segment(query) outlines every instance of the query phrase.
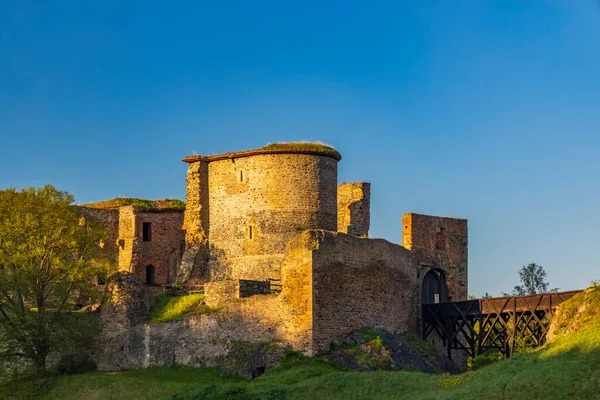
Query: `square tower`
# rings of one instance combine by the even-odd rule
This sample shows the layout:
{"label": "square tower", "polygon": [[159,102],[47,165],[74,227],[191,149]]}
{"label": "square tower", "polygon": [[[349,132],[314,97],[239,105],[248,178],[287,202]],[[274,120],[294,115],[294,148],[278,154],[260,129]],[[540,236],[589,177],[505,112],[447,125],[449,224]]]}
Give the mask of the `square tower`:
{"label": "square tower", "polygon": [[458,301],[468,299],[468,227],[466,219],[432,216],[413,213],[403,215],[403,239],[402,246],[413,253],[420,264],[420,278],[422,278],[431,270],[439,271],[444,273],[447,285],[449,300]]}

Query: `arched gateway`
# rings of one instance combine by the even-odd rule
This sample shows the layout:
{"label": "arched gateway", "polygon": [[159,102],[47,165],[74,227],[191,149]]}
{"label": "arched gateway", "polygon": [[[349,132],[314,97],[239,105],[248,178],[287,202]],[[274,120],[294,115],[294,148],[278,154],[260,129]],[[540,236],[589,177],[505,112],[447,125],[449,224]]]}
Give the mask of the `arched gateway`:
{"label": "arched gateway", "polygon": [[441,270],[433,269],[426,273],[423,279],[422,290],[422,304],[433,304],[448,301],[448,292],[445,273]]}

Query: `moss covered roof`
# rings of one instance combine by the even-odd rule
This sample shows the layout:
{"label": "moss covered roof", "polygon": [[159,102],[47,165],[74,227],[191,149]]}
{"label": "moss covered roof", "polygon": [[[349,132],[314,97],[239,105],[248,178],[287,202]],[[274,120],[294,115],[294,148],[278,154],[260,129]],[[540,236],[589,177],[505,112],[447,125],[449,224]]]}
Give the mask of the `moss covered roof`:
{"label": "moss covered roof", "polygon": [[317,143],[309,142],[280,142],[278,143],[271,143],[261,148],[267,150],[301,150],[337,153],[336,149],[331,146],[322,143],[316,142]]}
{"label": "moss covered roof", "polygon": [[177,199],[152,200],[135,198],[118,197],[114,199],[82,205],[85,207],[105,209],[110,209],[125,206],[132,206],[147,210],[180,210],[185,209],[185,202]]}
{"label": "moss covered roof", "polygon": [[183,158],[184,162],[206,161],[208,162],[221,160],[225,159],[245,157],[263,154],[275,154],[279,153],[286,154],[311,154],[328,156],[337,160],[341,160],[341,155],[336,149],[331,146],[317,142],[281,142],[279,143],[272,143],[260,148],[251,150],[236,152],[230,152],[217,155],[206,156],[198,155],[194,155]]}

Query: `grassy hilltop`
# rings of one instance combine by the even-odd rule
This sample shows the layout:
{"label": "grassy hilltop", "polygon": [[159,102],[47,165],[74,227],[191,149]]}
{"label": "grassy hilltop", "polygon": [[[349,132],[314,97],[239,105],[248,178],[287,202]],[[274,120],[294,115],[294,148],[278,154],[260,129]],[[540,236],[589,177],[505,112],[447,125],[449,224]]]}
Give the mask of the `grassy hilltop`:
{"label": "grassy hilltop", "polygon": [[435,399],[586,399],[600,399],[600,287],[595,287],[564,302],[554,322],[556,326],[555,334],[545,346],[534,351],[518,354],[509,359],[460,375],[430,375],[412,372],[376,372],[360,373],[340,371],[323,361],[293,355],[254,381],[249,382],[236,377],[221,377],[216,368],[192,368],[186,367],[160,368],[112,373],[96,373],[60,378],[43,398],[49,400],[87,399],[157,399],[187,400],[196,399]]}

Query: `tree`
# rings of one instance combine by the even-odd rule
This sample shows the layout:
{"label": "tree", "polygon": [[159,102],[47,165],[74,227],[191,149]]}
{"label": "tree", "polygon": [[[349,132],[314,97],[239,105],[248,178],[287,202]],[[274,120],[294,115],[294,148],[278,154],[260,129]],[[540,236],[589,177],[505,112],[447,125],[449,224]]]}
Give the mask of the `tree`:
{"label": "tree", "polygon": [[542,266],[535,263],[531,263],[519,269],[519,273],[521,284],[514,287],[513,291],[513,295],[518,296],[543,293],[550,291],[558,291],[558,289],[549,290],[549,283],[545,281],[547,275]]}
{"label": "tree", "polygon": [[76,303],[83,301],[97,301],[102,292],[92,283],[100,276],[106,275],[110,268],[102,244],[106,234],[95,221],[80,218],[71,195],[48,185],[42,188],[31,188],[18,191],[13,188],[0,191],[0,342],[0,361],[20,362],[24,359],[30,361],[38,374],[45,374],[48,354],[63,347],[70,346],[86,337],[81,328],[84,317],[74,313]]}

